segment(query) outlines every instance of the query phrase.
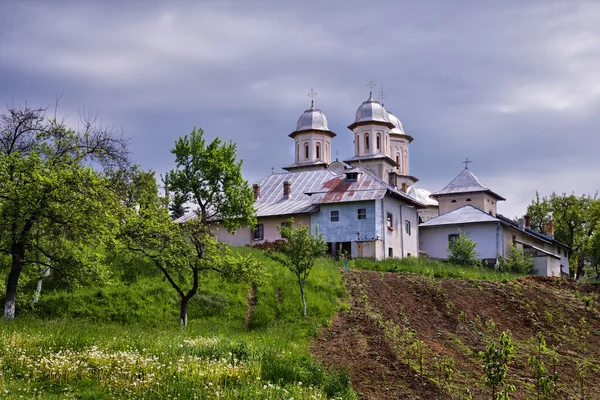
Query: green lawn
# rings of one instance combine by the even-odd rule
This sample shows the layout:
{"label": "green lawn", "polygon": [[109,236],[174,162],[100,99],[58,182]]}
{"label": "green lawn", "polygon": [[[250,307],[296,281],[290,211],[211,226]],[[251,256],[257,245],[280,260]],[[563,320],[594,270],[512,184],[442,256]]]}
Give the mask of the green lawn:
{"label": "green lawn", "polygon": [[[195,399],[297,399],[354,398],[347,376],[343,371],[327,371],[309,356],[308,343],[312,336],[344,305],[345,293],[338,267],[330,259],[319,259],[307,283],[308,320],[302,318],[299,291],[293,275],[254,250],[238,249],[243,252],[252,252],[265,263],[268,275],[259,288],[251,329],[245,327],[247,284],[226,283],[213,278],[204,278],[198,298],[190,305],[189,329],[182,331],[178,326],[178,305],[175,293],[159,275],[143,277],[128,284],[117,282],[101,288],[82,288],[69,292],[62,290],[43,292],[38,307],[24,311],[12,323],[0,322],[0,398],[60,398],[99,399],[118,398]],[[276,301],[276,288],[280,295]]]}

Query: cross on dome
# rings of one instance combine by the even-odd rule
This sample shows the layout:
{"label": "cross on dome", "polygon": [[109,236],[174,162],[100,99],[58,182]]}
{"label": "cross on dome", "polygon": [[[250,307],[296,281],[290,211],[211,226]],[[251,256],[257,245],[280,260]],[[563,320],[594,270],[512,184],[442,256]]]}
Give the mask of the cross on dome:
{"label": "cross on dome", "polygon": [[308,92],[307,96],[311,97],[311,107],[314,107],[314,97],[318,95],[319,94],[312,89],[314,88],[311,88],[309,94]]}
{"label": "cross on dome", "polygon": [[373,88],[377,85],[371,80],[370,81],[367,85],[367,86],[370,90],[370,97],[372,96],[372,92]]}
{"label": "cross on dome", "polygon": [[380,92],[377,97],[381,102],[383,107],[383,103],[384,99],[388,97],[388,92],[385,92],[383,86],[381,86]]}
{"label": "cross on dome", "polygon": [[465,169],[468,169],[468,164],[473,162],[469,160],[468,157],[467,157],[465,161],[461,162],[465,164]]}

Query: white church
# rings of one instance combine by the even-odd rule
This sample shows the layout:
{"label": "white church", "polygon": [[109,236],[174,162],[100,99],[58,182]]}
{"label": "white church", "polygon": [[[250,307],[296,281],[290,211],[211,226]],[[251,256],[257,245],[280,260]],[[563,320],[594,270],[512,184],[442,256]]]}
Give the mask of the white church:
{"label": "white church", "polygon": [[[333,255],[340,248],[352,257],[365,257],[377,259],[425,256],[440,259],[447,258],[447,242],[460,233],[468,235],[475,241],[480,258],[490,264],[495,264],[498,255],[506,255],[509,243],[517,244],[532,255],[537,273],[547,275],[568,274],[568,247],[554,240],[552,226],[543,234],[530,229],[527,217],[518,223],[496,213],[497,202],[505,199],[488,188],[467,167],[442,190],[432,193],[415,185],[418,179],[409,173],[409,147],[414,138],[407,133],[399,119],[371,95],[359,106],[354,120],[347,128],[353,132],[354,155],[342,162],[331,158],[332,141],[337,135],[329,129],[325,115],[311,103],[311,107],[302,113],[294,131],[288,135],[294,142],[294,162],[282,168],[287,172],[271,174],[253,183],[257,224],[255,228],[240,229],[231,234],[217,226],[216,232],[219,239],[237,246],[252,245],[281,239],[277,227],[293,218],[296,224],[302,224],[323,234]],[[191,215],[185,215],[178,220],[185,221]]]}

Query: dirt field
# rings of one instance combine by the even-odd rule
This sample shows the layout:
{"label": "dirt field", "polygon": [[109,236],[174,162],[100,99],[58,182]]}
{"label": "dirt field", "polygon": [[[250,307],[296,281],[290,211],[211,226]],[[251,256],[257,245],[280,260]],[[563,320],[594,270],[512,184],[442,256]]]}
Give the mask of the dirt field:
{"label": "dirt field", "polygon": [[[539,331],[543,334],[550,351],[541,358],[551,373],[554,369],[560,377],[555,399],[600,399],[600,374],[595,369],[600,361],[600,319],[597,287],[559,278],[528,277],[508,282],[475,281],[452,279],[435,279],[420,275],[387,273],[353,270],[344,277],[351,296],[350,309],[337,315],[330,328],[324,330],[312,345],[312,352],[329,367],[344,368],[348,371],[354,387],[363,399],[466,399],[469,391],[475,399],[491,399],[491,391],[484,385],[482,365],[478,355],[490,340],[496,340],[503,331],[510,332],[514,346],[514,357],[509,366],[508,382],[517,387],[510,397],[516,399],[536,398],[536,382],[528,365],[528,358],[534,354],[535,336]],[[443,356],[455,362],[448,380],[434,363]],[[556,355],[557,363],[552,363],[552,354]]]}

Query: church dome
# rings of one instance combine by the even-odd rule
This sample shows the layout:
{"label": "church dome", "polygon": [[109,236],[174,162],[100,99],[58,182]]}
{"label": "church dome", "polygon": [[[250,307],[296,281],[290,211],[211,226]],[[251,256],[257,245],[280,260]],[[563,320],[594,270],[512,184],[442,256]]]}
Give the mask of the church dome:
{"label": "church dome", "polygon": [[356,114],[355,123],[364,122],[368,122],[375,121],[380,122],[391,123],[387,112],[381,103],[373,99],[372,95],[370,95],[369,99],[361,104],[357,110]]}
{"label": "church dome", "polygon": [[389,133],[394,134],[405,134],[402,123],[401,122],[397,117],[390,112],[388,110],[388,116],[390,121],[394,126],[394,128],[389,131]]}
{"label": "church dome", "polygon": [[321,110],[317,109],[312,105],[311,108],[307,110],[302,114],[298,120],[297,125],[296,131],[303,131],[314,130],[329,131],[327,120],[325,116]]}

